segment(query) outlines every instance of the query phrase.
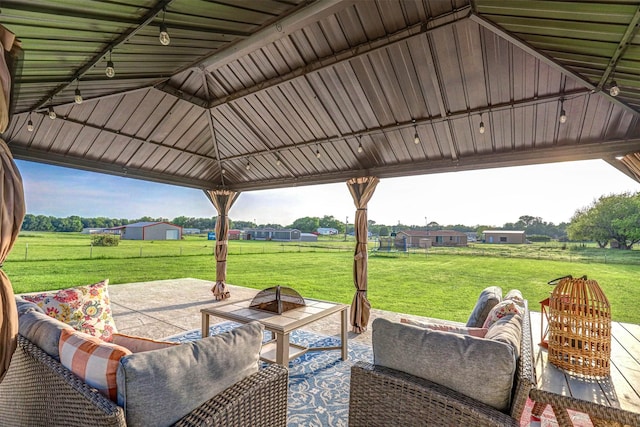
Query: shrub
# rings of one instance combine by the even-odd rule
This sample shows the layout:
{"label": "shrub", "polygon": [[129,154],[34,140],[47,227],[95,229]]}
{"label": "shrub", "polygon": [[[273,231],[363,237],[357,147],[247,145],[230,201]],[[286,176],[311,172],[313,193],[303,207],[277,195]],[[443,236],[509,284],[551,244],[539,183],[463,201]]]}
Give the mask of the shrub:
{"label": "shrub", "polygon": [[91,237],[91,242],[93,246],[118,246],[120,239],[118,235],[112,234],[93,234]]}
{"label": "shrub", "polygon": [[527,235],[527,240],[531,241],[532,242],[547,242],[551,241],[551,238],[549,236],[543,235]]}

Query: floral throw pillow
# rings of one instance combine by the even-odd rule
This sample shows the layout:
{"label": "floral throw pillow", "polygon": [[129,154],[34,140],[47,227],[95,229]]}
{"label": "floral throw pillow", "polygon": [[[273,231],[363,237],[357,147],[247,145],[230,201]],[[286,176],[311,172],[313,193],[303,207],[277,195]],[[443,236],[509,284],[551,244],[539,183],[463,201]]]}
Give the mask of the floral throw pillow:
{"label": "floral throw pillow", "polygon": [[117,332],[112,315],[108,291],[108,278],[98,283],[55,291],[32,294],[22,296],[25,300],[33,302],[43,309],[46,314],[69,325],[77,330],[96,337],[108,342],[112,340],[113,333]]}

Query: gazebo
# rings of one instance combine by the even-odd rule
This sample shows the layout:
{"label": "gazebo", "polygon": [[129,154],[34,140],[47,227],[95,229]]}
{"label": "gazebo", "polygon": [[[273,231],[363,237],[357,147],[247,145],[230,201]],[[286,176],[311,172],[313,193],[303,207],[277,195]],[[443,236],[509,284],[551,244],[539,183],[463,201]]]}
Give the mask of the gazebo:
{"label": "gazebo", "polygon": [[354,283],[356,290],[352,323],[357,332],[367,328],[368,313],[366,264],[367,205],[380,178],[601,158],[636,180],[640,180],[640,64],[635,57],[640,9],[639,5],[585,2],[462,0],[441,1],[391,0],[363,1],[331,0],[265,0],[252,2],[184,0],[93,2],[89,11],[84,0],[27,2],[7,0],[1,4],[2,25],[17,36],[16,44],[4,45],[13,80],[3,73],[3,88],[13,85],[8,126],[1,136],[14,158],[202,189],[218,210],[216,298],[225,298],[228,213],[240,192],[346,181],[355,201],[357,246],[354,255]]}

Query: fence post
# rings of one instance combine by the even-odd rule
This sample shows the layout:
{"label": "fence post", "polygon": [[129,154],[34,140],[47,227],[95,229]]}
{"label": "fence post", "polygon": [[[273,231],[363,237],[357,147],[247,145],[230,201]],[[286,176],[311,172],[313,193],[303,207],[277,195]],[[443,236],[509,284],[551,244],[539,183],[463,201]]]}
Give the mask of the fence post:
{"label": "fence post", "polygon": [[92,259],[92,253],[93,245],[91,241],[90,246],[90,259]]}
{"label": "fence post", "polygon": [[28,255],[28,243],[26,243],[25,250],[25,261],[27,261]]}

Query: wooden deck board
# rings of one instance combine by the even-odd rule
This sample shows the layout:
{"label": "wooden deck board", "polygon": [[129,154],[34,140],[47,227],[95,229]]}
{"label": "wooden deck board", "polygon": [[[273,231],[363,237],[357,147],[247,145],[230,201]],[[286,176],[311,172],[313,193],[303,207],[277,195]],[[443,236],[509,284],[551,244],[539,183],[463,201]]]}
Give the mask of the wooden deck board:
{"label": "wooden deck board", "polygon": [[539,345],[541,338],[541,312],[531,312],[532,335],[534,342],[534,351],[537,387],[542,389],[551,390],[560,395],[568,396],[622,409],[636,413],[640,413],[640,325],[612,322],[611,359],[611,375],[599,381],[584,378],[564,372],[548,362],[547,350]]}

